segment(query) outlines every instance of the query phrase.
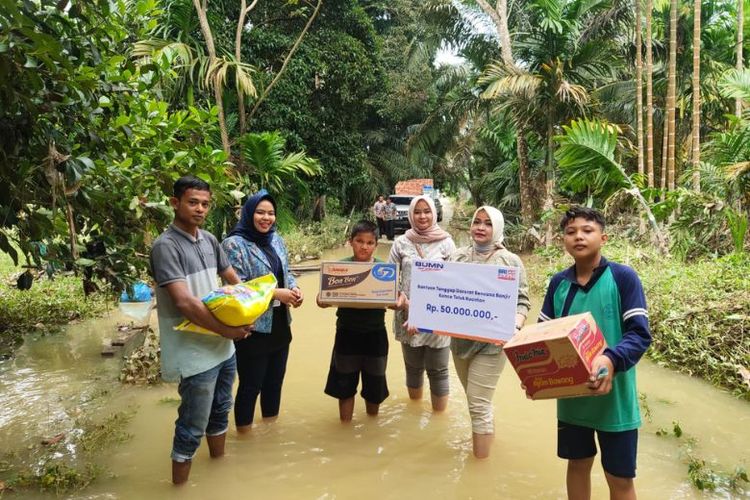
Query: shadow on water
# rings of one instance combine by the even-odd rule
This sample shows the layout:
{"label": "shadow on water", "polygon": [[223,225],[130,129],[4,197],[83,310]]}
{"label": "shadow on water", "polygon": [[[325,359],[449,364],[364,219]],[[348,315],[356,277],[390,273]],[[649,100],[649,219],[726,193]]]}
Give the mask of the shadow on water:
{"label": "shadow on water", "polygon": [[[411,402],[406,393],[402,358],[398,344],[391,343],[387,375],[391,393],[377,418],[368,417],[358,397],[352,424],[339,424],[336,400],[323,394],[334,334],[335,310],[319,310],[314,304],[318,275],[312,272],[299,278],[307,300],[294,314],[292,345],[279,420],[273,424],[259,423],[249,435],[240,437],[230,428],[225,458],[211,461],[204,445],[197,452],[189,485],[174,489],[169,482],[169,454],[176,411],[176,387],[170,383],[151,387],[119,387],[116,382],[116,361],[99,358],[99,350],[104,332],[111,330],[115,317],[69,327],[65,335],[28,341],[14,360],[0,364],[0,392],[4,395],[0,416],[0,446],[7,451],[31,440],[73,428],[78,414],[89,411],[112,412],[134,407],[138,410],[128,427],[133,439],[101,454],[99,462],[114,474],[71,498],[196,498],[223,497],[393,499],[431,495],[436,498],[564,498],[565,464],[555,457],[556,426],[554,401],[527,401],[510,366],[502,373],[495,397],[496,435],[490,458],[481,462],[471,457],[470,424],[462,389],[453,372],[449,408],[444,414],[432,415],[427,402]],[[695,379],[675,374],[644,360],[639,367],[639,389],[646,394],[653,419],[641,429],[637,486],[641,498],[703,498],[687,480],[687,467],[681,460],[681,439],[656,436],[656,431],[678,421],[686,434],[696,439],[696,452],[709,463],[725,469],[747,464],[750,453],[750,407]],[[605,498],[608,492],[598,464],[593,475],[593,498]],[[325,259],[335,259],[349,254],[346,248],[327,253]],[[377,256],[385,259],[391,246],[382,241]],[[386,319],[390,332],[393,315],[389,312]],[[537,314],[540,300],[534,299]]]}

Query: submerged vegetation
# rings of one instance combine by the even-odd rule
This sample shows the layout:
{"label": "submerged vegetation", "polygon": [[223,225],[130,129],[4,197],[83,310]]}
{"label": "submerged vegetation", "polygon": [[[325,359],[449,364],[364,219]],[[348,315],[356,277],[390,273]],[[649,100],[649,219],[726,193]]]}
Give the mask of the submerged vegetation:
{"label": "submerged vegetation", "polygon": [[142,345],[137,348],[131,353],[124,358],[123,365],[120,375],[120,381],[129,384],[153,384],[161,381],[160,364],[160,348],[159,339],[157,335],[153,330],[149,328]]}
{"label": "submerged vegetation", "polygon": [[[75,428],[69,432],[58,436],[50,442],[30,446],[23,450],[12,450],[7,452],[0,463],[0,478],[4,479],[1,483],[7,491],[16,492],[30,491],[49,492],[59,495],[83,490],[106,471],[95,461],[98,454],[128,440],[131,436],[125,430],[135,412],[131,410],[111,414],[100,420],[85,419],[75,422]],[[5,491],[0,488],[0,498]]]}
{"label": "submerged vegetation", "polygon": [[317,222],[312,221],[300,225],[282,233],[287,246],[291,264],[305,260],[319,258],[324,250],[339,246],[345,242],[348,236],[347,231],[356,220],[356,216],[349,219],[343,216],[335,215],[329,215],[323,221]]}
{"label": "submerged vegetation", "polygon": [[671,430],[660,428],[656,431],[656,435],[665,438],[673,438],[679,443],[681,460],[687,465],[687,474],[690,481],[695,487],[702,491],[713,491],[722,492],[731,496],[738,495],[743,496],[750,493],[748,489],[749,478],[745,467],[737,464],[731,472],[720,470],[716,464],[711,464],[699,456],[699,440],[685,433],[679,422],[673,421]]}

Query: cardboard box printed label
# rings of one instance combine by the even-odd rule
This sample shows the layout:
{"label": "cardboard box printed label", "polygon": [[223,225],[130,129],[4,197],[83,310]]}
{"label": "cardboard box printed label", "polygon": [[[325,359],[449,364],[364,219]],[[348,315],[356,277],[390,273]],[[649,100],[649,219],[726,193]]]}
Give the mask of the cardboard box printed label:
{"label": "cardboard box printed label", "polygon": [[526,389],[527,395],[533,399],[543,399],[584,396],[591,396],[591,391],[587,385],[592,369],[592,361],[605,350],[606,343],[602,333],[599,329],[590,313],[584,313],[526,326],[509,342],[504,346],[505,353]]}
{"label": "cardboard box printed label", "polygon": [[336,306],[356,308],[379,308],[396,304],[398,296],[398,269],[396,264],[388,263],[372,263],[348,261],[329,261],[321,263],[320,302]]}

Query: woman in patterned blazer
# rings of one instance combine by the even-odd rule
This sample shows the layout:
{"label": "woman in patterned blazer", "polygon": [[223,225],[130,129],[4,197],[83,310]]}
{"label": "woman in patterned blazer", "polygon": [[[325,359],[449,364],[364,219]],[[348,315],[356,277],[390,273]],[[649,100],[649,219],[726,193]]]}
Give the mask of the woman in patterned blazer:
{"label": "woman in patterned blazer", "polygon": [[267,191],[262,190],[249,198],[243,206],[239,222],[222,243],[230,262],[241,279],[245,281],[270,273],[274,274],[278,282],[272,305],[255,323],[252,334],[245,339],[235,342],[239,383],[235,403],[235,423],[239,433],[248,432],[252,426],[257,398],[260,394],[261,414],[264,420],[275,420],[279,413],[282,387],[289,351],[291,337],[289,306],[298,307],[302,304],[303,295],[289,269],[288,254],[284,241],[276,231],[276,202]]}

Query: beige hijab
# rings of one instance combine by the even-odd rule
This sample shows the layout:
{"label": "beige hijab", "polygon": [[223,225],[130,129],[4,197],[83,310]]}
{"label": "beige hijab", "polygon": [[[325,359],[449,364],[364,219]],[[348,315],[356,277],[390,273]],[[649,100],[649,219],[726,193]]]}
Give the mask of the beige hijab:
{"label": "beige hijab", "polygon": [[502,249],[504,247],[503,243],[504,239],[504,218],[501,212],[497,209],[491,206],[485,206],[480,207],[473,213],[472,221],[475,219],[479,211],[485,211],[489,217],[492,223],[492,240],[490,245],[494,248]]}
{"label": "beige hijab", "polygon": [[[450,237],[448,233],[438,226],[437,221],[437,212],[434,202],[431,197],[421,195],[413,198],[409,207],[408,217],[411,227],[405,234],[408,239],[414,243],[430,243],[443,240]],[[433,224],[427,230],[420,230],[416,229],[414,217],[414,213],[416,206],[419,201],[425,201],[430,208],[433,219]]]}

